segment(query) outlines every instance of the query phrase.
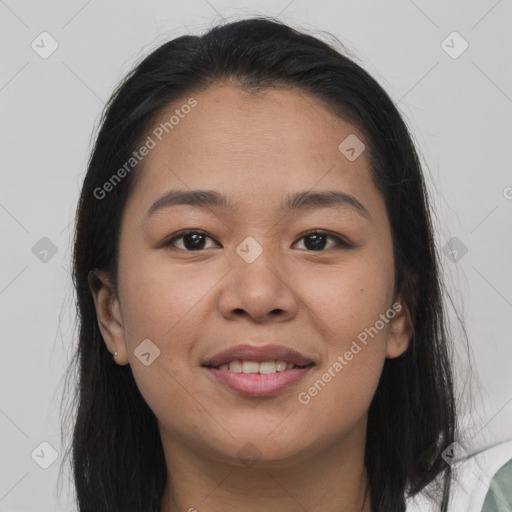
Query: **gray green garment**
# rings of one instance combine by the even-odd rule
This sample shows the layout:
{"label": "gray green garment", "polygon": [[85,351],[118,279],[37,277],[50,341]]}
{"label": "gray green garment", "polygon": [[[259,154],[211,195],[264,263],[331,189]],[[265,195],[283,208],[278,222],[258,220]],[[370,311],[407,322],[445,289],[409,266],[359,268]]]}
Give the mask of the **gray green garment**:
{"label": "gray green garment", "polygon": [[482,512],[512,512],[512,458],[496,472],[490,483],[489,489],[486,495],[482,510]]}

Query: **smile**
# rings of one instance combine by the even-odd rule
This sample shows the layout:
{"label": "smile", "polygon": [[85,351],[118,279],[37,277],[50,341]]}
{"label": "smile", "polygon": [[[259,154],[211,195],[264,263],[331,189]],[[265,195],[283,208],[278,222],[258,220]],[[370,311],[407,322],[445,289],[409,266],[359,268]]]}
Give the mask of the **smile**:
{"label": "smile", "polygon": [[241,361],[235,360],[231,362],[222,364],[217,369],[224,370],[229,370],[236,373],[253,374],[272,374],[295,368],[300,368],[302,367],[291,362],[283,361],[265,361],[261,362],[245,360]]}
{"label": "smile", "polygon": [[284,361],[267,361],[259,362],[247,361],[234,361],[220,365],[220,367],[206,367],[206,369],[216,382],[236,392],[247,396],[258,397],[270,396],[275,395],[301,380],[314,365],[312,363],[303,367]]}

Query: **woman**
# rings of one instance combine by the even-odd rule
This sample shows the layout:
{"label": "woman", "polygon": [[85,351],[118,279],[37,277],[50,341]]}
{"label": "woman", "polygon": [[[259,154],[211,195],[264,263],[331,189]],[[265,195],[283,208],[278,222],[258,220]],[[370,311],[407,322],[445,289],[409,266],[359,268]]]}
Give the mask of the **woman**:
{"label": "woman", "polygon": [[77,414],[71,454],[80,511],[322,511],[404,511],[406,499],[435,484],[438,510],[447,510],[451,470],[441,454],[456,438],[455,405],[436,254],[427,195],[417,154],[407,128],[389,96],[364,70],[332,46],[271,19],[253,18],[214,28],[201,37],[184,36],[165,43],[143,60],[116,90],[106,108],[87,171],[77,211],[74,266],[79,316]]}

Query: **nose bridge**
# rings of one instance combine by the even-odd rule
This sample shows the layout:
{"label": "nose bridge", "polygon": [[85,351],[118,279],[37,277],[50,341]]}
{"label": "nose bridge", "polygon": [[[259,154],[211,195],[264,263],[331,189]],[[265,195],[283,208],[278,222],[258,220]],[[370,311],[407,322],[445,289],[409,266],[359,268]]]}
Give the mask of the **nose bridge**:
{"label": "nose bridge", "polygon": [[278,310],[283,315],[289,316],[295,312],[296,304],[293,291],[290,289],[285,268],[279,260],[279,248],[271,248],[260,239],[261,243],[250,235],[240,243],[232,255],[232,274],[228,285],[223,291],[220,302],[221,308],[224,315],[231,315],[236,311],[242,310],[255,319],[262,319],[272,312]]}
{"label": "nose bridge", "polygon": [[274,288],[283,284],[279,275],[282,271],[282,265],[279,264],[279,248],[271,247],[269,240],[265,241],[262,237],[258,237],[260,241],[251,236],[247,236],[236,248],[236,255],[233,255],[237,277],[237,281],[245,281],[246,287],[250,282],[252,286],[259,284],[266,287],[270,286]]}

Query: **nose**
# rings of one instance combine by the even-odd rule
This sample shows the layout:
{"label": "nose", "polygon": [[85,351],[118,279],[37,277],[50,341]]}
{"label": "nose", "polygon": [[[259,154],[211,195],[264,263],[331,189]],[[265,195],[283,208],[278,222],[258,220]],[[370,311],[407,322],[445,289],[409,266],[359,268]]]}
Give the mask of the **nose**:
{"label": "nose", "polygon": [[218,303],[221,312],[225,318],[233,320],[245,317],[257,323],[266,323],[270,321],[286,321],[297,315],[298,303],[295,293],[291,289],[291,277],[287,274],[285,265],[276,264],[277,256],[264,250],[257,259],[249,263],[235,253],[231,270],[224,281],[224,285],[221,291]]}

